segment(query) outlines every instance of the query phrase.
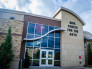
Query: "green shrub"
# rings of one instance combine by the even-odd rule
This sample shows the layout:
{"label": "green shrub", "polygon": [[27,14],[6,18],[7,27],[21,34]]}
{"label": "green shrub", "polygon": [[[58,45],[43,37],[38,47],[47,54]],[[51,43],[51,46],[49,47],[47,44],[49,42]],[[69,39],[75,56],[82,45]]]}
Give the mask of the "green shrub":
{"label": "green shrub", "polygon": [[12,38],[11,31],[11,27],[9,27],[8,32],[8,33],[4,42],[2,44],[1,42],[0,51],[0,69],[5,69],[9,67],[12,60],[14,56],[13,54],[12,45]]}
{"label": "green shrub", "polygon": [[92,55],[91,44],[89,42],[88,47],[88,65],[92,65]]}

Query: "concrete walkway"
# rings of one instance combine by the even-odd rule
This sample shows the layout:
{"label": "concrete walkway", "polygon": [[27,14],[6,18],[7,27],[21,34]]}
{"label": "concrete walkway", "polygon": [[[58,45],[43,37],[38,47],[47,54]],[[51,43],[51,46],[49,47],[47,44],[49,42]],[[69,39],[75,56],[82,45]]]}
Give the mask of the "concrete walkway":
{"label": "concrete walkway", "polygon": [[35,66],[31,66],[28,68],[23,68],[26,69],[92,69],[92,67],[54,67],[56,66],[52,67],[43,67]]}

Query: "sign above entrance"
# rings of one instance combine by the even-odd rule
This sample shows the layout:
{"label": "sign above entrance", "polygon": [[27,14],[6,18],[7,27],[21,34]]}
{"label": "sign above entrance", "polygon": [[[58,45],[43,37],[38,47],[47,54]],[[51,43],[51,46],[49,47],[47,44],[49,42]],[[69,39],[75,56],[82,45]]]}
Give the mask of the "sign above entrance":
{"label": "sign above entrance", "polygon": [[69,31],[70,36],[77,36],[78,32],[78,27],[75,22],[71,22],[71,20],[68,26],[67,31]]}

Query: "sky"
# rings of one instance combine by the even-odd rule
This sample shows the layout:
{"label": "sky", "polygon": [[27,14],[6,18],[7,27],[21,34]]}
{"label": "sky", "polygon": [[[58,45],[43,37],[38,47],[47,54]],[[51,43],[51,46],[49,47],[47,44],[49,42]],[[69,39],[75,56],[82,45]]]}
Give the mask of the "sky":
{"label": "sky", "polygon": [[36,14],[45,16],[52,17],[53,14],[62,6],[67,8],[73,11],[81,17],[86,24],[83,28],[84,31],[87,31],[92,33],[92,0],[0,0],[0,8],[7,9],[15,10],[18,11],[22,11],[34,14]]}

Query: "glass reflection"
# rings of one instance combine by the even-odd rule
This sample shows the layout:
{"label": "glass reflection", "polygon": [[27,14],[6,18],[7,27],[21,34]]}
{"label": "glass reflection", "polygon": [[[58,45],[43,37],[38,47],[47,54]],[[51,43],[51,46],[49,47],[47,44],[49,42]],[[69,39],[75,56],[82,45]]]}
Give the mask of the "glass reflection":
{"label": "glass reflection", "polygon": [[56,31],[55,33],[55,37],[60,37],[60,31]]}
{"label": "glass reflection", "polygon": [[28,23],[28,33],[33,34],[34,34],[34,30],[35,24],[31,23]]}
{"label": "glass reflection", "polygon": [[49,26],[49,31],[53,30],[55,28],[53,26]]}
{"label": "glass reflection", "polygon": [[33,66],[39,66],[39,60],[33,60]]}
{"label": "glass reflection", "polygon": [[52,59],[48,59],[48,64],[52,64]]}
{"label": "glass reflection", "polygon": [[35,38],[40,37],[42,36],[40,35],[35,35]]}
{"label": "glass reflection", "polygon": [[26,57],[25,55],[25,58],[28,58],[32,59],[33,48],[32,47],[28,47],[27,49],[26,47],[26,55],[29,55]]}
{"label": "glass reflection", "polygon": [[26,42],[26,46],[33,46],[33,41],[29,41],[31,42]]}
{"label": "glass reflection", "polygon": [[59,29],[61,27],[55,27],[55,29]]}
{"label": "glass reflection", "polygon": [[55,48],[60,48],[60,38],[55,38]]}
{"label": "glass reflection", "polygon": [[41,35],[41,25],[40,24],[36,24],[35,30],[35,34],[40,35]]}
{"label": "glass reflection", "polygon": [[54,38],[54,32],[51,32],[51,34],[50,32],[48,36],[53,36]]}
{"label": "glass reflection", "polygon": [[60,60],[60,49],[56,49],[54,50],[55,54],[54,52],[55,55],[54,58],[56,60]]}
{"label": "glass reflection", "polygon": [[27,39],[35,38],[34,37],[34,35],[28,34],[27,35]]}
{"label": "glass reflection", "polygon": [[46,59],[42,59],[41,62],[41,64],[46,64]]}
{"label": "glass reflection", "polygon": [[48,26],[44,25],[41,26],[42,31],[42,35],[46,34],[48,31]]}
{"label": "glass reflection", "polygon": [[29,66],[32,66],[32,60],[29,61]]}
{"label": "glass reflection", "polygon": [[54,61],[54,66],[60,66],[60,61]]}
{"label": "glass reflection", "polygon": [[33,59],[39,59],[40,55],[40,49],[35,47],[34,50],[33,55]]}
{"label": "glass reflection", "polygon": [[[54,66],[60,66],[60,60],[59,62],[60,59],[60,32],[58,31],[54,32],[53,32],[44,37],[39,40],[32,41],[28,41],[26,42],[26,46],[27,50],[25,51],[27,51],[26,55],[27,53],[30,58],[30,64],[29,65],[35,66],[39,66],[40,53],[40,49],[39,49],[41,45],[41,49],[52,50],[54,50],[54,56],[55,54],[54,58],[55,62],[54,60]],[[38,24],[33,23],[29,23],[28,27],[27,38],[30,39],[34,38],[41,37],[41,35],[43,35],[52,30],[60,28],[58,27],[50,26]],[[48,53],[48,58],[52,58],[53,56],[53,54],[50,50]],[[42,58],[46,58],[46,51],[43,51],[42,56],[41,54]],[[44,64],[46,64],[46,59],[41,59],[41,63]],[[52,64],[53,59],[52,61],[52,59],[48,59],[48,64]],[[55,49],[57,48],[59,48],[59,49]],[[54,47],[55,45],[55,48]]]}
{"label": "glass reflection", "polygon": [[52,52],[48,52],[48,58],[52,58],[53,55]]}
{"label": "glass reflection", "polygon": [[50,47],[54,48],[54,38],[52,37],[48,37],[48,47]]}
{"label": "glass reflection", "polygon": [[35,40],[34,42],[34,46],[40,47],[41,40]]}
{"label": "glass reflection", "polygon": [[42,58],[46,58],[46,51],[42,51]]}
{"label": "glass reflection", "polygon": [[42,38],[41,43],[41,47],[47,47],[47,37],[46,36]]}

